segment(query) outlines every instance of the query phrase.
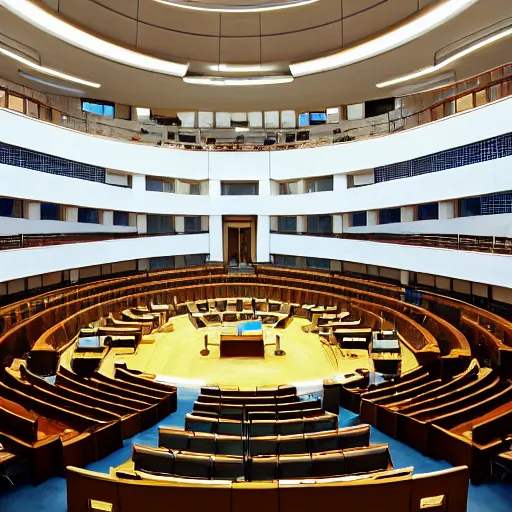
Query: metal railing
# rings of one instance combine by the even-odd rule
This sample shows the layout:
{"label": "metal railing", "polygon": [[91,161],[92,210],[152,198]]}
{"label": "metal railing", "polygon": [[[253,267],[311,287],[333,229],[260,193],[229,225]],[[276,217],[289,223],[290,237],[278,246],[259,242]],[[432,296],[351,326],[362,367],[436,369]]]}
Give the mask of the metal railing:
{"label": "metal railing", "polygon": [[183,235],[207,233],[207,231],[197,231],[199,232],[176,233],[141,234],[135,233],[88,233],[66,234],[28,235],[23,234],[7,236],[0,236],[0,251],[18,249],[80,243],[141,238],[165,236]]}
{"label": "metal railing", "polygon": [[512,255],[512,238],[489,236],[476,236],[452,234],[447,235],[433,234],[398,234],[376,233],[355,234],[351,233],[312,233],[302,232],[272,231],[272,233],[289,235],[310,236],[356,240],[429,247],[457,250],[483,252],[499,254]]}

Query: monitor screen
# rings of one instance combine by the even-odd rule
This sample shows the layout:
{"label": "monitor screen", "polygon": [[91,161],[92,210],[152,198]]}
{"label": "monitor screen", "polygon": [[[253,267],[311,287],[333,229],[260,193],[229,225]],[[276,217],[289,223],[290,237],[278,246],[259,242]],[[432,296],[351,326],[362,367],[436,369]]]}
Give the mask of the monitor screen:
{"label": "monitor screen", "polygon": [[323,123],[327,121],[327,117],[325,112],[314,112],[310,113],[310,121],[316,123]]}
{"label": "monitor screen", "polygon": [[309,126],[309,113],[303,113],[299,114],[299,120],[298,118],[299,127],[308,126]]}

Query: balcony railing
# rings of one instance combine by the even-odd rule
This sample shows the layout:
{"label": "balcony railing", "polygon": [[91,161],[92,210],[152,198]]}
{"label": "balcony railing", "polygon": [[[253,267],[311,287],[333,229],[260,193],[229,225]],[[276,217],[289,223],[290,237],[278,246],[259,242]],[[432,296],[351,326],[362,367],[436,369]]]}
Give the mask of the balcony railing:
{"label": "balcony railing", "polygon": [[[355,121],[343,120],[337,123],[312,126],[302,129],[252,129],[244,135],[235,133],[235,128],[195,129],[119,120],[110,120],[100,116],[84,113],[78,116],[44,103],[37,99],[41,94],[34,92],[32,97],[7,87],[0,87],[0,108],[7,108],[37,119],[93,135],[111,137],[119,140],[170,148],[213,151],[269,151],[329,145],[380,136],[416,127],[508,97],[512,94],[512,64],[507,64],[467,80],[432,91],[396,98],[397,109],[380,116]],[[180,137],[189,135],[196,142],[179,142]],[[265,146],[265,139],[277,140],[275,144]],[[281,142],[291,135],[295,142]],[[341,107],[342,118],[347,107]],[[19,87],[25,91],[30,89]]]}
{"label": "balcony railing", "polygon": [[444,249],[470,251],[482,252],[499,254],[512,255],[512,238],[487,236],[474,236],[450,234],[449,235],[429,234],[382,234],[370,233],[366,234],[336,233],[312,233],[286,232],[272,231],[276,234],[310,236],[314,236],[386,243],[431,247]]}

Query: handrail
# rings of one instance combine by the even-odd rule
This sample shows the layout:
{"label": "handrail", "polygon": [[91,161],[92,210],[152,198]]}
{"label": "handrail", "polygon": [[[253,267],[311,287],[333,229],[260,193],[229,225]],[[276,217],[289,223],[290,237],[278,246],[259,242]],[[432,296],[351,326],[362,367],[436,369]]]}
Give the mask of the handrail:
{"label": "handrail", "polygon": [[493,253],[505,255],[512,255],[512,238],[504,237],[463,235],[455,234],[439,235],[441,234],[404,234],[382,233],[319,233],[276,231],[271,231],[272,234],[278,234],[321,237],[375,242],[440,248],[445,249]]}
{"label": "handrail", "polygon": [[[21,113],[71,129],[100,136],[113,137],[120,140],[160,146],[166,148],[208,151],[270,151],[323,146],[376,137],[409,129],[425,124],[508,97],[512,95],[512,64],[506,64],[468,79],[436,90],[398,98],[402,106],[384,115],[357,121],[341,121],[335,124],[317,125],[317,129],[325,128],[325,133],[319,133],[317,139],[301,141],[297,141],[297,133],[315,131],[314,126],[295,129],[278,128],[274,129],[261,128],[252,130],[261,134],[259,142],[246,143],[239,138],[208,145],[207,137],[215,135],[220,139],[227,129],[209,129],[168,127],[161,125],[147,125],[137,122],[138,130],[110,124],[92,115],[84,114],[80,117],[46,104],[37,99],[12,90],[8,87],[0,87],[0,92],[7,93],[3,104],[8,105],[10,95],[24,100]],[[278,143],[266,146],[262,140],[270,133],[275,135],[280,134],[294,134],[296,141],[288,143]],[[165,134],[168,129],[175,133],[199,135],[200,142],[179,142],[168,140]],[[456,101],[471,94],[471,107],[464,105],[458,110]],[[41,108],[57,114],[50,120],[47,115],[41,117]],[[27,112],[28,101],[37,106],[37,116],[35,111]],[[419,97],[418,103],[408,107],[408,99]],[[483,90],[485,94],[485,102],[475,96]],[[126,133],[126,137],[116,136],[113,131]],[[150,131],[158,128],[160,133],[154,132],[155,137],[150,136]],[[494,89],[500,85],[500,94],[494,94]],[[109,131],[110,135],[104,135],[98,131]]]}

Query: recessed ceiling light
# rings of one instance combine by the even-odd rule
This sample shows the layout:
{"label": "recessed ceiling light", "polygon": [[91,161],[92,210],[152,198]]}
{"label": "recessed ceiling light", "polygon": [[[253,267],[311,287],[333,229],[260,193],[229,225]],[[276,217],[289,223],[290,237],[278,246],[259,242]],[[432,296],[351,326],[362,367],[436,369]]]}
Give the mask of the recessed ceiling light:
{"label": "recessed ceiling light", "polygon": [[41,66],[11,51],[4,48],[0,47],[0,53],[25,65],[41,73],[59,78],[68,81],[94,88],[98,88],[102,86],[100,84],[81,79],[58,71],[47,67]]}
{"label": "recessed ceiling light", "polygon": [[235,78],[209,77],[207,76],[191,76],[183,78],[184,82],[191,84],[217,86],[246,86],[269,85],[275,85],[289,83],[293,82],[294,78],[290,76],[267,76],[257,77]]}
{"label": "recessed ceiling light", "polygon": [[250,64],[246,65],[238,64],[216,64],[210,66],[211,71],[215,71],[229,73],[250,73],[265,72],[274,71],[276,67],[272,65],[264,65],[256,64],[254,65]]}
{"label": "recessed ceiling light", "polygon": [[298,63],[290,64],[290,71],[296,77],[328,71],[356,63],[371,58],[398,47],[419,37],[455,16],[478,0],[447,0],[429,9],[424,13],[419,15],[409,22],[369,41],[341,51],[334,54]]}
{"label": "recessed ceiling light", "polygon": [[435,65],[427,67],[407,75],[406,75],[381,83],[375,85],[379,88],[383,88],[415,79],[438,71],[444,68],[450,64],[486,46],[511,35],[512,33],[512,27],[484,39],[452,55],[441,62]]}
{"label": "recessed ceiling light", "polygon": [[0,5],[31,24],[59,39],[77,47],[106,59],[120,63],[124,65],[158,73],[181,77],[185,75],[188,69],[188,65],[160,59],[119,46],[96,37],[68,23],[28,0],[0,0]]}
{"label": "recessed ceiling light", "polygon": [[177,7],[191,10],[211,12],[230,13],[253,13],[271,11],[303,6],[315,3],[320,0],[294,0],[269,2],[268,4],[258,5],[236,5],[208,4],[203,2],[191,0],[154,0],[157,2],[173,7]]}

